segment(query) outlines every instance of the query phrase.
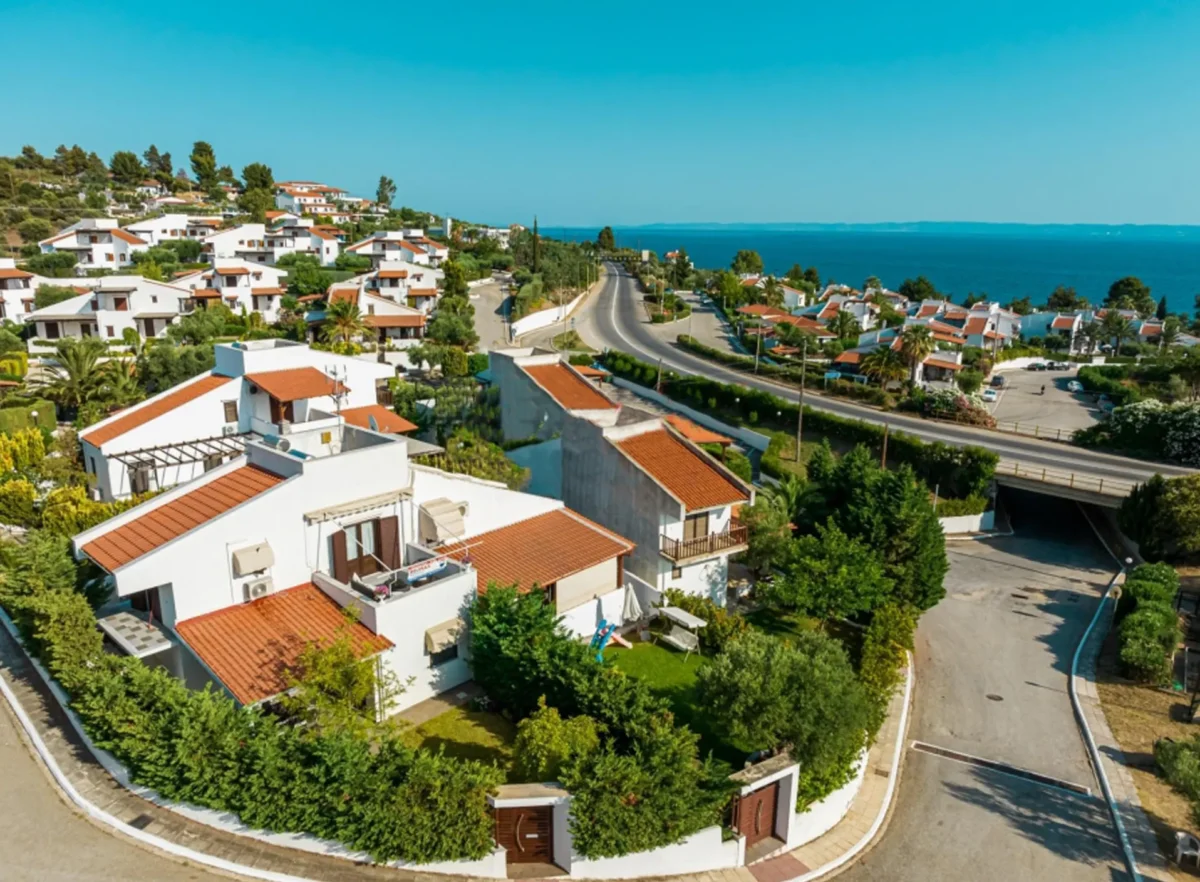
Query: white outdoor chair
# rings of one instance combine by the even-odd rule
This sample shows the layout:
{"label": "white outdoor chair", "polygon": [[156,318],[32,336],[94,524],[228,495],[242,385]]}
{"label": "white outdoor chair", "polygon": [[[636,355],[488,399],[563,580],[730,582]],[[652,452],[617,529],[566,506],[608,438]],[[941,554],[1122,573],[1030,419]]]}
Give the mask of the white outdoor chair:
{"label": "white outdoor chair", "polygon": [[1200,839],[1183,831],[1177,831],[1175,835],[1176,847],[1175,845],[1174,859],[1176,864],[1182,867],[1185,859],[1189,858],[1193,860],[1200,869]]}
{"label": "white outdoor chair", "polygon": [[670,630],[659,637],[662,641],[685,653],[685,664],[690,653],[694,651],[699,653],[699,640],[696,634],[677,624],[673,624]]}

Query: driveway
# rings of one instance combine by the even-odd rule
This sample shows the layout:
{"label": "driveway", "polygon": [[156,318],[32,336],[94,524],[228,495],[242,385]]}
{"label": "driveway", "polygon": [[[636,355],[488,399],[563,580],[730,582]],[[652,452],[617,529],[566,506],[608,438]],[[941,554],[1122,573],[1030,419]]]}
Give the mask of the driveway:
{"label": "driveway", "polygon": [[479,337],[478,350],[483,353],[493,349],[502,349],[508,347],[508,313],[511,301],[502,285],[495,280],[470,289],[469,299],[475,310],[475,329]]}
{"label": "driveway", "polygon": [[1090,394],[1068,392],[1067,383],[1077,378],[1077,369],[1066,371],[1035,371],[1016,369],[1001,372],[1006,379],[1006,388],[1000,392],[999,400],[989,407],[1000,423],[1020,423],[1043,430],[1061,431],[1065,435],[1069,432],[1090,427],[1099,421],[1099,412]]}
{"label": "driveway", "polygon": [[[1009,538],[951,543],[947,598],[923,617],[916,640],[918,687],[898,800],[883,840],[843,876],[858,882],[942,882],[1008,880],[1087,882],[1125,878],[1118,846],[1071,711],[1067,689],[1070,660],[1108,578],[1110,562],[1070,502],[1013,493],[1007,501],[1017,535]],[[911,748],[913,741],[1004,764],[1012,773]],[[1021,769],[1064,781],[1062,788],[1022,777]],[[1092,789],[1091,797],[1070,790],[1071,785]]]}
{"label": "driveway", "polygon": [[169,860],[92,825],[64,803],[19,736],[16,723],[8,704],[0,700],[0,769],[4,780],[0,790],[0,817],[3,821],[4,835],[0,837],[0,876],[8,882],[182,882],[215,882],[232,877],[215,875]]}

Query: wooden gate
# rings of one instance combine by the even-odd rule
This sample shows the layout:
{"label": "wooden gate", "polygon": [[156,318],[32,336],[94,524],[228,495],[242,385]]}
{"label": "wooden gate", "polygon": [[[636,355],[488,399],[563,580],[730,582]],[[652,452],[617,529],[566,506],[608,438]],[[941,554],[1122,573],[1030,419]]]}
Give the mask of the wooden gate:
{"label": "wooden gate", "polygon": [[767,786],[740,797],[735,808],[734,827],[746,837],[746,847],[749,848],[760,842],[773,836],[774,832],[779,791],[779,783],[775,782]]}
{"label": "wooden gate", "polygon": [[495,841],[507,850],[507,863],[553,863],[552,805],[493,809],[495,822]]}

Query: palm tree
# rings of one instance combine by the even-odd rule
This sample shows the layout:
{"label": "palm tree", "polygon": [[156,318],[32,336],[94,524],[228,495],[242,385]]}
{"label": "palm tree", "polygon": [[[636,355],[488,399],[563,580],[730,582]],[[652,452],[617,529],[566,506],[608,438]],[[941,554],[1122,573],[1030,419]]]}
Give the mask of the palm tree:
{"label": "palm tree", "polygon": [[57,345],[55,358],[56,364],[47,368],[48,377],[39,383],[46,396],[65,409],[74,411],[97,396],[104,379],[99,359],[108,352],[105,343],[95,338],[63,341]]}
{"label": "palm tree", "polygon": [[257,311],[247,313],[243,316],[245,323],[245,330],[239,339],[245,340],[249,339],[256,333],[266,329],[266,322],[262,314]]}
{"label": "palm tree", "polygon": [[862,329],[857,318],[850,312],[842,310],[835,315],[828,325],[829,330],[836,334],[839,339],[844,341],[853,338],[857,338]]}
{"label": "palm tree", "polygon": [[881,345],[863,358],[861,368],[863,374],[877,381],[884,387],[893,382],[902,382],[908,373],[908,369],[904,356],[889,345]]}
{"label": "palm tree", "polygon": [[1131,320],[1124,317],[1114,309],[1109,309],[1101,325],[1104,335],[1113,342],[1116,355],[1120,355],[1121,346],[1124,341],[1135,338],[1136,334]]}
{"label": "palm tree", "polygon": [[362,334],[368,328],[356,302],[349,300],[339,299],[328,305],[325,316],[325,323],[322,334],[326,341],[331,343],[341,341],[349,343],[353,338]]}
{"label": "palm tree", "polygon": [[901,347],[900,352],[909,364],[911,381],[915,383],[918,368],[935,349],[935,345],[931,330],[928,326],[915,324],[904,327],[900,335]]}
{"label": "palm tree", "polygon": [[101,366],[102,381],[98,392],[100,401],[108,407],[126,407],[144,398],[146,394],[137,381],[134,364],[131,359],[113,359]]}
{"label": "palm tree", "polygon": [[767,305],[778,308],[782,307],[784,302],[784,295],[782,287],[775,277],[769,276],[766,281],[763,290],[763,299]]}
{"label": "palm tree", "polygon": [[1085,345],[1086,349],[1089,353],[1093,352],[1098,344],[1103,340],[1103,331],[1099,323],[1093,320],[1086,323],[1082,326],[1077,336],[1080,341]]}
{"label": "palm tree", "polygon": [[1171,317],[1165,320],[1160,334],[1159,341],[1160,349],[1165,348],[1169,348],[1177,343],[1181,332],[1179,321],[1175,317]]}

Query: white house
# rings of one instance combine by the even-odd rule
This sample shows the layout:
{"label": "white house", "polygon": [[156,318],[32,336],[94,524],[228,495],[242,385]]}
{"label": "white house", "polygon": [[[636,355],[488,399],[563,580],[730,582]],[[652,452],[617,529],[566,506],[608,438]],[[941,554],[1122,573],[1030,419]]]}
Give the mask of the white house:
{"label": "white house", "polygon": [[[378,406],[377,422],[394,425],[387,408],[378,404],[391,398],[386,382],[394,373],[390,366],[314,350],[303,344],[274,339],[216,345],[213,370],[126,409],[86,429],[81,436],[85,469],[96,497],[106,501],[189,481],[241,452],[247,438],[271,435],[287,436],[319,427],[325,434],[340,421],[328,414]],[[313,416],[319,409],[328,415]]]}
{"label": "white house", "polygon": [[327,227],[315,225],[311,218],[302,218],[291,221],[278,222],[266,230],[261,250],[244,254],[239,251],[239,255],[249,259],[265,258],[265,262],[273,264],[286,255],[296,253],[314,255],[323,266],[333,265],[341,251],[338,236]]}
{"label": "white house", "polygon": [[104,340],[121,341],[125,328],[132,328],[143,338],[161,338],[165,336],[167,327],[188,311],[189,292],[184,288],[131,275],[114,275],[95,279],[95,289],[74,298],[26,314],[26,321],[35,324],[35,338],[51,342],[66,338],[98,337]]}
{"label": "white house", "polygon": [[410,240],[414,238],[423,238],[423,230],[403,230],[401,231],[377,231],[366,238],[346,247],[346,252],[370,257],[372,261],[372,268],[378,268],[383,261],[401,261],[421,265],[431,266],[435,258],[426,248]]}
{"label": "white house", "polygon": [[[180,214],[163,214],[158,216],[129,224],[123,228],[128,232],[142,239],[153,246],[161,245],[166,242],[198,237],[202,228],[207,230],[207,223],[219,227],[221,220],[212,218],[201,218]],[[196,235],[189,234],[189,230],[196,230]],[[206,225],[202,227],[200,221],[205,221]],[[210,235],[207,231],[204,235]]]}
{"label": "white house", "polygon": [[[34,301],[37,288],[43,285],[56,285],[61,286],[74,280],[50,279],[17,268],[13,258],[0,258],[0,321],[4,320],[22,322],[34,311]],[[79,294],[86,293],[91,288],[72,285]]]}
{"label": "white house", "polygon": [[258,223],[247,223],[225,230],[214,232],[202,239],[202,257],[209,261],[224,258],[235,258],[265,247],[265,225]]}
{"label": "white house", "polygon": [[[401,349],[417,344],[424,338],[427,324],[427,312],[407,304],[396,295],[364,286],[361,276],[330,287],[326,300],[330,304],[342,301],[356,302],[369,332],[363,336],[380,344],[388,344]],[[317,311],[309,314],[308,321],[317,325],[324,320],[325,312]]]}
{"label": "white house", "polygon": [[68,252],[74,254],[77,260],[79,272],[89,269],[119,270],[132,265],[132,254],[138,251],[145,251],[149,246],[148,242],[135,235],[120,228],[114,218],[85,218],[73,224],[54,236],[39,243],[42,253]]}
{"label": "white house", "polygon": [[[381,261],[373,271],[336,284],[335,288],[356,287],[363,293],[370,293],[416,309],[429,316],[436,306],[440,295],[439,286],[445,274],[428,266],[402,261]],[[365,307],[360,302],[360,307],[366,312]]]}
{"label": "white house", "polygon": [[260,313],[269,324],[278,321],[280,302],[287,292],[285,280],[287,271],[239,259],[216,259],[212,269],[196,271],[176,278],[172,284],[189,289],[199,306],[217,300],[236,312],[242,310]]}
{"label": "white house", "polygon": [[[287,689],[287,674],[307,644],[347,632],[360,657],[376,657],[407,686],[395,711],[455,687],[469,679],[464,612],[477,593],[495,584],[542,590],[577,633],[590,636],[601,617],[620,622],[624,585],[623,558],[633,550],[631,542],[567,510],[561,502],[510,490],[502,485],[411,464],[410,441],[313,413],[325,425],[248,443],[243,454],[74,538],[75,551],[111,573],[117,599],[101,611],[100,625],[119,647],[163,666],[196,688],[214,680],[244,706],[269,701]],[[121,619],[139,624],[142,641],[122,640]],[[338,609],[353,606],[358,620],[349,625]],[[147,619],[160,629],[147,640]]]}

